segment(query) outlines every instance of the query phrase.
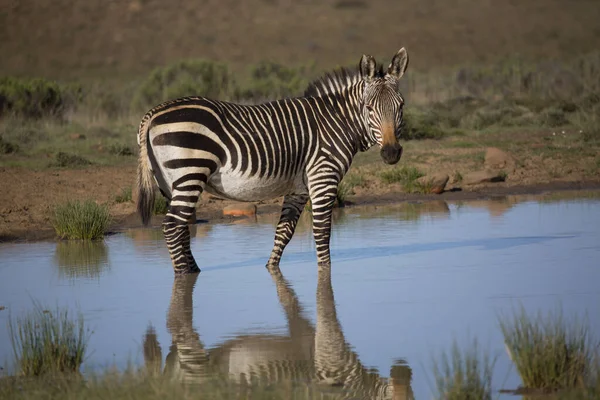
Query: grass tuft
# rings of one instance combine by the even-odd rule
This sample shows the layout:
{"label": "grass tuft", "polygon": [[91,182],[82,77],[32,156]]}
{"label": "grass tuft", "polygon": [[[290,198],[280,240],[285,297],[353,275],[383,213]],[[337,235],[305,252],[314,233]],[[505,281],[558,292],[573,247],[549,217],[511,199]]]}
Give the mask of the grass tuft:
{"label": "grass tuft", "polygon": [[115,202],[118,203],[123,203],[132,202],[132,188],[130,187],[126,187],[121,190],[121,193],[115,196]]}
{"label": "grass tuft", "polygon": [[480,357],[478,343],[475,338],[468,349],[461,349],[454,340],[451,352],[452,354],[442,353],[440,361],[434,361],[433,371],[434,375],[437,393],[436,398],[447,400],[459,400],[468,399],[487,400],[491,399],[492,395],[491,383],[493,368],[495,364],[495,359],[491,360],[487,353]]}
{"label": "grass tuft", "polygon": [[346,201],[348,196],[352,194],[353,194],[353,186],[343,181],[339,183],[336,196],[337,204],[340,207],[344,207]]}
{"label": "grass tuft", "polygon": [[153,207],[153,214],[158,215],[163,215],[167,213],[169,205],[169,203],[167,199],[159,193],[157,193]]}
{"label": "grass tuft", "polygon": [[34,377],[50,374],[78,372],[85,355],[89,336],[84,326],[83,316],[79,315],[77,319],[73,320],[69,312],[58,308],[54,311],[45,310],[39,303],[35,303],[34,311],[29,312],[25,317],[8,320],[11,341],[19,376]]}
{"label": "grass tuft", "polygon": [[501,317],[499,322],[504,338],[508,354],[515,365],[525,387],[531,389],[540,389],[552,391],[580,387],[587,381],[594,355],[591,347],[598,348],[590,343],[589,329],[587,325],[575,320],[568,323],[563,319],[562,312],[548,313],[545,318],[540,312],[533,318],[521,307],[520,312],[516,313],[511,317]]}
{"label": "grass tuft", "polygon": [[410,193],[422,192],[425,189],[416,181],[421,177],[425,175],[421,171],[414,167],[402,166],[404,167],[397,167],[381,172],[380,177],[384,183],[390,184],[393,183],[401,183],[404,191]]}
{"label": "grass tuft", "polygon": [[83,202],[77,201],[70,201],[55,207],[53,225],[58,236],[64,239],[75,239],[94,240],[103,238],[111,219],[107,205],[99,205],[90,199]]}

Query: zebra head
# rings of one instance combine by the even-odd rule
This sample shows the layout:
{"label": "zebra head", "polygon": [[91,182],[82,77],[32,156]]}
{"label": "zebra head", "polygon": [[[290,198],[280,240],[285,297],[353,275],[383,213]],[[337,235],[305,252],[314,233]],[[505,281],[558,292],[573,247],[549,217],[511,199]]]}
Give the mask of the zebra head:
{"label": "zebra head", "polygon": [[394,164],[399,161],[402,153],[402,147],[399,143],[403,113],[404,100],[399,91],[399,81],[407,69],[408,63],[408,56],[405,48],[401,48],[394,56],[386,72],[381,67],[378,72],[375,59],[368,55],[363,55],[360,61],[359,68],[364,84],[363,94],[360,103],[362,113],[370,141],[380,146],[381,150],[380,154],[384,162],[388,164]]}

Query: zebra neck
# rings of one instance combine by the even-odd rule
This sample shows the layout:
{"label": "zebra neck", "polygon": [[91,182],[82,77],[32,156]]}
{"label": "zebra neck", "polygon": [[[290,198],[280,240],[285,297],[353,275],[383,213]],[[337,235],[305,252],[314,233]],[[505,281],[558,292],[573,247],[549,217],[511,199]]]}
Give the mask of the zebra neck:
{"label": "zebra neck", "polygon": [[341,129],[337,134],[347,145],[352,154],[347,154],[352,157],[359,151],[364,151],[371,147],[375,143],[371,143],[360,107],[360,101],[362,94],[362,85],[353,85],[338,92],[330,93],[324,95],[318,98],[319,102],[327,109],[329,116],[337,119]]}

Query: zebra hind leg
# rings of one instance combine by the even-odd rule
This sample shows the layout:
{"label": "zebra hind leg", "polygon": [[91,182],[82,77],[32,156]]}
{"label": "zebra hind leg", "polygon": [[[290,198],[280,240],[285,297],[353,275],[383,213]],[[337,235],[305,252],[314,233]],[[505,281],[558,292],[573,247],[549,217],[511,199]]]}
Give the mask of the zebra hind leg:
{"label": "zebra hind leg", "polygon": [[191,252],[190,243],[190,230],[188,224],[195,214],[195,210],[202,188],[198,186],[190,190],[188,186],[185,191],[174,189],[173,196],[168,211],[163,221],[163,231],[172,262],[175,274],[180,274],[199,273],[200,271]]}
{"label": "zebra hind leg", "polygon": [[280,219],[276,229],[274,244],[269,260],[266,266],[270,272],[274,272],[278,270],[281,257],[285,248],[293,236],[299,218],[308,200],[308,195],[302,194],[292,194],[284,197]]}

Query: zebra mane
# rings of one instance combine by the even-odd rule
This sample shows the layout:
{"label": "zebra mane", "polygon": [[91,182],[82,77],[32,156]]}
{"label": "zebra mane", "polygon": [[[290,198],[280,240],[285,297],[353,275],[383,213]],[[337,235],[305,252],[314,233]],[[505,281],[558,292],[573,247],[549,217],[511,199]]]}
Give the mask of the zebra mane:
{"label": "zebra mane", "polygon": [[[342,67],[327,73],[310,83],[304,93],[304,96],[309,97],[317,97],[329,94],[340,93],[349,86],[356,84],[363,78],[358,68],[352,70],[346,67]],[[375,77],[380,78],[384,76],[383,65],[380,65],[376,72]]]}

